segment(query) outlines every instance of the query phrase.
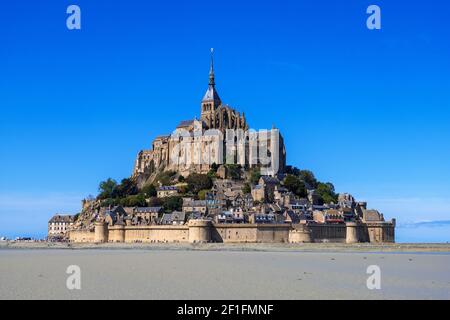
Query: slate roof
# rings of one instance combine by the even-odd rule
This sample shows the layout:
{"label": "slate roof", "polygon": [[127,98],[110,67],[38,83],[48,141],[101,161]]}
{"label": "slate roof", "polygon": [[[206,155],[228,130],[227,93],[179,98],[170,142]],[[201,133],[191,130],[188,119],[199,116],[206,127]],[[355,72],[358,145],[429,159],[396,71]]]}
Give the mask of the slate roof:
{"label": "slate roof", "polygon": [[176,211],[172,213],[165,213],[162,218],[161,220],[161,224],[166,224],[164,225],[171,224],[175,221],[182,222],[184,222],[186,217],[185,213]]}
{"label": "slate roof", "polygon": [[139,213],[156,212],[160,212],[162,208],[163,207],[136,207],[134,210],[135,213]]}
{"label": "slate roof", "polygon": [[58,214],[54,216],[49,220],[49,223],[73,223],[74,221],[75,216],[73,215],[60,215]]}
{"label": "slate roof", "polygon": [[185,121],[181,121],[177,127],[178,128],[185,128],[190,126],[193,125],[194,121],[195,120],[183,120]]}
{"label": "slate roof", "polygon": [[203,101],[216,101],[220,103],[221,100],[215,88],[215,86],[211,85],[210,84],[202,100]]}
{"label": "slate roof", "polygon": [[376,210],[365,210],[364,213],[364,217],[363,217],[365,221],[382,221],[381,214]]}
{"label": "slate roof", "polygon": [[280,181],[275,177],[265,176],[260,177],[263,179],[264,183],[269,184],[278,184]]}
{"label": "slate roof", "polygon": [[205,200],[192,200],[194,201],[189,201],[182,205],[185,207],[203,207],[207,205],[207,201]]}
{"label": "slate roof", "polygon": [[158,191],[175,191],[179,189],[175,186],[160,186],[162,187],[158,187]]}
{"label": "slate roof", "polygon": [[170,135],[160,135],[156,137],[155,140],[162,140],[169,139],[170,137]]}

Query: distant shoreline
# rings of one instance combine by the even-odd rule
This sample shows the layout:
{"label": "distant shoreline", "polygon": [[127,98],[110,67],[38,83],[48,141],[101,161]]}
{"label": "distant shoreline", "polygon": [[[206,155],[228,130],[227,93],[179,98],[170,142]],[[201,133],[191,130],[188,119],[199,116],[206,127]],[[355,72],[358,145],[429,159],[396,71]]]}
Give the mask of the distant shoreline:
{"label": "distant shoreline", "polygon": [[399,253],[403,252],[408,253],[450,253],[450,244],[446,243],[438,244],[431,243],[429,244],[425,243],[421,244],[413,243],[383,244],[370,244],[366,243],[347,245],[349,244],[331,243],[281,244],[259,243],[250,243],[246,244],[238,243],[214,243],[200,244],[170,243],[165,244],[143,243],[107,243],[103,244],[81,243],[59,243],[37,242],[0,242],[0,250],[32,250],[36,249],[61,250],[95,250],[99,249],[106,250],[170,250],[193,251],[226,251],[289,252],[346,252]]}

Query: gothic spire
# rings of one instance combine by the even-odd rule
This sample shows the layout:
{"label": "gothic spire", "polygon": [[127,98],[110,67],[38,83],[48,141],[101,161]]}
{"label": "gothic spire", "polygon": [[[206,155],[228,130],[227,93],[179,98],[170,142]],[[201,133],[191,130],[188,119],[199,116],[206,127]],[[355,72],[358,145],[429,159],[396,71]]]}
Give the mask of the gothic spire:
{"label": "gothic spire", "polygon": [[214,102],[213,109],[214,111],[221,103],[221,101],[219,96],[215,88],[215,84],[214,65],[214,50],[215,49],[211,48],[211,58],[210,65],[209,80],[209,84],[208,89],[202,100],[203,102],[206,101],[212,101]]}
{"label": "gothic spire", "polygon": [[209,77],[209,85],[210,85],[214,86],[215,84],[214,67],[214,48],[211,48],[211,63]]}

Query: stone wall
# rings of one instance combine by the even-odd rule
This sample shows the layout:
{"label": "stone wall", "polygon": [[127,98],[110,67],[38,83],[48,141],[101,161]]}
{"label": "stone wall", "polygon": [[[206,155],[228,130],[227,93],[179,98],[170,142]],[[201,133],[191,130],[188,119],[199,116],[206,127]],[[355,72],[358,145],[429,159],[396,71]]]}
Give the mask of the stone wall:
{"label": "stone wall", "polygon": [[[312,242],[333,242],[338,243],[346,241],[346,225],[335,225],[313,224],[309,224],[308,227],[311,233],[311,238]],[[296,225],[295,228],[299,228],[301,226]]]}
{"label": "stone wall", "polygon": [[192,220],[186,225],[177,226],[171,225],[163,226],[159,225],[151,226],[108,226],[104,224],[96,223],[95,232],[83,231],[70,231],[70,242],[99,242],[154,243],[189,243],[203,242],[236,243],[295,243],[314,242],[353,243],[361,242],[382,243],[390,243],[395,242],[395,223],[388,223],[384,222],[363,224],[350,223],[338,225],[308,224],[215,224],[207,220]]}
{"label": "stone wall", "polygon": [[291,229],[291,224],[215,224],[212,230],[212,242],[237,243],[255,243],[259,242],[270,243],[276,243],[289,242],[289,232]]}
{"label": "stone wall", "polygon": [[179,242],[188,242],[189,238],[189,230],[188,226],[140,226],[138,227],[125,227],[125,242],[130,243],[141,242],[145,243],[164,242],[174,243]]}
{"label": "stone wall", "polygon": [[94,232],[91,232],[87,230],[74,230],[69,232],[69,238],[71,242],[81,243],[90,242],[94,242]]}
{"label": "stone wall", "polygon": [[[293,225],[294,229],[305,233],[310,232],[311,242],[358,243],[356,242],[385,243],[391,243],[395,242],[395,222],[374,222],[370,223],[363,223],[359,224],[353,223],[332,225],[334,224],[297,224]],[[352,232],[352,236],[348,234]],[[299,242],[298,240],[293,242]]]}
{"label": "stone wall", "polygon": [[233,243],[257,242],[257,231],[254,224],[216,224],[212,231],[211,237],[213,242]]}
{"label": "stone wall", "polygon": [[395,242],[395,221],[391,223],[365,223],[365,229],[364,233],[365,235],[364,240],[372,243]]}

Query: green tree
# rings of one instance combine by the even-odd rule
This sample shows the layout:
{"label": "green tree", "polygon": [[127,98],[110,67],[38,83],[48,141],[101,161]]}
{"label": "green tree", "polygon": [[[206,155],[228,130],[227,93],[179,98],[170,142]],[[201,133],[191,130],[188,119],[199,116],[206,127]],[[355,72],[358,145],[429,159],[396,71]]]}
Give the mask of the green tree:
{"label": "green tree", "polygon": [[312,172],[308,170],[300,170],[297,175],[302,181],[312,188],[317,188],[318,182],[313,173],[314,172]]}
{"label": "green tree", "polygon": [[209,190],[203,189],[205,190],[200,190],[198,193],[198,199],[201,200],[205,200],[206,198],[206,194],[211,190],[207,189]]}
{"label": "green tree", "polygon": [[249,183],[245,183],[242,189],[242,191],[244,194],[248,194],[251,193],[251,187]]}
{"label": "green tree", "polygon": [[120,199],[107,198],[102,200],[100,206],[103,207],[107,207],[112,206],[110,207],[116,206],[120,204]]}
{"label": "green tree", "polygon": [[117,185],[114,191],[114,197],[123,198],[124,198],[131,195],[137,195],[138,193],[138,189],[136,184],[135,181],[129,178],[125,178],[127,179],[123,179],[119,185]]}
{"label": "green tree", "polygon": [[171,185],[174,178],[177,174],[175,171],[165,171],[160,173],[156,176],[155,181],[162,184],[163,185],[168,186],[166,185]]}
{"label": "green tree", "polygon": [[183,202],[182,198],[177,196],[172,196],[174,197],[169,197],[165,198],[163,203],[163,207],[166,212],[181,211]]}
{"label": "green tree", "polygon": [[250,183],[254,185],[258,184],[259,180],[261,177],[260,169],[258,168],[254,168],[251,170],[250,177]]}
{"label": "green tree", "polygon": [[331,202],[335,203],[337,202],[338,194],[335,193],[335,189],[333,184],[331,183],[321,183],[319,182],[315,191],[316,193],[319,197],[319,203],[331,203]]}
{"label": "green tree", "polygon": [[210,169],[212,172],[217,173],[217,171],[219,167],[219,164],[218,166],[215,162],[211,165]]}
{"label": "green tree", "polygon": [[227,172],[228,177],[229,177],[234,180],[240,180],[241,178],[241,166],[236,164],[226,164]]}
{"label": "green tree", "polygon": [[207,172],[208,178],[209,176],[211,180],[212,178],[212,180],[216,178],[216,172],[218,171],[215,171],[211,169],[210,169],[208,173]]}
{"label": "green tree", "polygon": [[124,207],[143,207],[147,205],[145,198],[146,197],[142,194],[138,194],[140,195],[133,195],[125,197],[120,200],[120,204]]}
{"label": "green tree", "polygon": [[180,186],[178,188],[179,194],[186,195],[189,191],[189,186],[185,185]]}
{"label": "green tree", "polygon": [[284,185],[288,190],[292,192],[296,195],[300,197],[306,197],[307,195],[305,184],[299,177],[290,174],[288,175],[287,175],[284,181]]}
{"label": "green tree", "polygon": [[190,174],[186,180],[188,184],[189,188],[189,190],[195,194],[197,194],[201,190],[207,189],[211,189],[213,184],[211,177],[208,176],[208,175],[193,173],[191,174]]}
{"label": "green tree", "polygon": [[155,197],[157,195],[157,191],[155,186],[152,184],[147,184],[142,188],[141,193],[143,194],[147,197]]}
{"label": "green tree", "polygon": [[220,166],[215,163],[214,162],[211,166],[209,171],[207,175],[212,179],[215,179],[216,177],[217,172],[219,167]]}
{"label": "green tree", "polygon": [[117,186],[117,182],[113,179],[109,178],[107,180],[100,183],[99,188],[99,192],[98,199],[104,200],[105,199],[112,198],[114,197],[114,193]]}
{"label": "green tree", "polygon": [[293,175],[298,176],[300,171],[297,167],[291,166],[286,166],[285,172],[286,174],[290,174]]}
{"label": "green tree", "polygon": [[151,207],[157,207],[162,206],[164,202],[163,199],[161,199],[156,197],[152,197],[148,199],[147,200],[147,205]]}

